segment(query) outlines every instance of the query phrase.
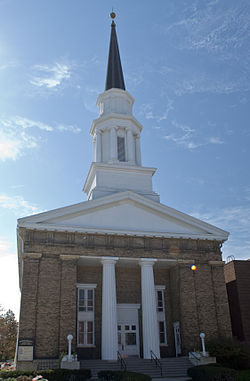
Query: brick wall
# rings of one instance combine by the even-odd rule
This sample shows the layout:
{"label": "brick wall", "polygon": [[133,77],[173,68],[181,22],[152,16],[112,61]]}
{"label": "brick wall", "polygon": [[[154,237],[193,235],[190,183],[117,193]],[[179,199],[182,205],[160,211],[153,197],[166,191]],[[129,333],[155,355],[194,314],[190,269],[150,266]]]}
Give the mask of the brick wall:
{"label": "brick wall", "polygon": [[[92,283],[97,284],[95,291],[95,348],[87,348],[77,349],[81,356],[91,358],[100,358],[101,354],[102,269],[101,263],[91,266],[89,260],[87,266],[78,261],[79,256],[90,257],[113,256],[132,258],[146,257],[172,260],[170,268],[162,268],[158,265],[154,267],[155,284],[166,286],[165,298],[168,345],[165,355],[175,355],[173,329],[173,322],[180,321],[183,348],[184,352],[200,346],[199,332],[204,331],[207,337],[230,336],[230,326],[228,318],[228,310],[223,272],[220,260],[221,256],[219,243],[214,241],[206,241],[141,237],[126,237],[99,235],[90,235],[74,233],[27,231],[22,230],[26,257],[24,261],[20,330],[20,338],[27,339],[33,339],[35,343],[35,358],[56,358],[66,346],[66,337],[70,332],[76,339],[77,329],[76,325],[77,317],[77,308],[76,283]],[[123,267],[116,264],[117,298],[117,303],[141,303],[140,268],[138,264],[133,267]],[[196,273],[191,272],[189,265],[194,262],[199,266]],[[140,335],[142,331],[141,322],[141,310],[139,310],[139,317]],[[73,350],[76,348],[73,341]]]}
{"label": "brick wall", "polygon": [[232,325],[233,335],[237,337],[239,340],[244,341],[250,343],[250,323],[249,325],[250,317],[250,261],[236,260],[237,261],[232,261],[225,265],[225,274],[227,290],[229,301],[230,312]]}

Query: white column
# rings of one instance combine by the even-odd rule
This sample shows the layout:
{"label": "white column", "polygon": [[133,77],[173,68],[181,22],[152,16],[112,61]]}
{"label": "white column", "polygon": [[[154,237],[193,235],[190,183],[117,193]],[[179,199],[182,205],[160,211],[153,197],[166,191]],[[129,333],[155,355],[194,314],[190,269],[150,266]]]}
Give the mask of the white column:
{"label": "white column", "polygon": [[95,154],[96,160],[97,162],[101,162],[102,160],[102,140],[101,131],[97,130],[96,133],[96,142],[95,146],[96,152],[96,156]]}
{"label": "white column", "polygon": [[117,257],[102,257],[103,272],[102,295],[102,360],[117,360],[118,343],[117,328],[117,312],[116,291],[115,264],[118,259]]}
{"label": "white column", "polygon": [[127,138],[128,156],[128,161],[131,162],[135,162],[135,146],[133,134],[131,130],[131,129],[128,128],[127,131]]}
{"label": "white column", "polygon": [[141,156],[140,141],[140,135],[137,135],[136,138],[136,159],[137,165],[141,165]]}
{"label": "white column", "polygon": [[110,130],[110,145],[111,161],[117,161],[117,136],[115,127],[112,127]]}
{"label": "white column", "polygon": [[140,262],[141,270],[141,282],[142,304],[142,315],[143,337],[143,357],[146,359],[150,359],[151,357],[150,351],[152,350],[157,357],[160,358],[159,333],[156,305],[155,286],[154,282],[153,265],[158,260],[154,259],[141,258]]}

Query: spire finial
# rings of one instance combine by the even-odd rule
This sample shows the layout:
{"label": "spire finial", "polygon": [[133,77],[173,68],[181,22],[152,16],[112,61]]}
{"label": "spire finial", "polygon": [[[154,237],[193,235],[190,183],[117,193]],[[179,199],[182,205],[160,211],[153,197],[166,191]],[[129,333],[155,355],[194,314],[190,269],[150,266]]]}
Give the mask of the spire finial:
{"label": "spire finial", "polygon": [[116,15],[114,11],[113,12],[113,7],[112,9],[112,13],[111,11],[110,16],[112,20],[115,19]]}

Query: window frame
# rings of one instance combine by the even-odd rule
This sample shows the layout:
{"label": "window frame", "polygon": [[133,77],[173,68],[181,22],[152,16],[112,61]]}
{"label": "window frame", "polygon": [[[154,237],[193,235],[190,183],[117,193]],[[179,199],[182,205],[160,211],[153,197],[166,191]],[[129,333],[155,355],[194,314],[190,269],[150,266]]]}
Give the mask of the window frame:
{"label": "window frame", "polygon": [[[95,293],[94,291],[97,285],[95,284],[77,284],[77,347],[95,347]],[[80,296],[81,290],[84,290],[84,298],[82,298],[84,301],[82,308],[85,308],[85,311],[83,310],[80,311]],[[92,335],[92,343],[88,345],[88,336],[90,332]],[[92,292],[92,298],[90,299],[88,298],[90,289]],[[92,329],[93,330],[89,331],[89,323],[92,323]],[[88,304],[89,300],[92,300],[92,306],[89,307]],[[83,335],[83,344],[80,339],[80,335]],[[81,325],[83,323],[83,332],[80,331]]]}
{"label": "window frame", "polygon": [[[160,346],[167,346],[168,344],[166,328],[166,319],[165,300],[165,294],[164,292],[166,288],[165,286],[157,285],[155,286],[156,304],[157,318],[158,322],[159,340]],[[164,333],[164,335],[165,341],[163,342],[162,343],[160,339],[161,337],[160,333]],[[160,331],[160,322],[162,322],[164,326],[164,331]],[[158,297],[160,291],[161,295],[161,298]]]}

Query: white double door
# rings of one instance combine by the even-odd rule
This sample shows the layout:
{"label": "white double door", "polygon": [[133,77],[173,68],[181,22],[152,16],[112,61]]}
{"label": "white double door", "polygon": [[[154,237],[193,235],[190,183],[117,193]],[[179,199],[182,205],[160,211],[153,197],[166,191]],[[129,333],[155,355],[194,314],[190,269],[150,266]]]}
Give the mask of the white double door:
{"label": "white double door", "polygon": [[118,349],[122,357],[133,356],[139,356],[139,335],[138,314],[138,310],[141,306],[137,304],[117,304],[117,317],[118,325],[117,323],[118,341]]}

